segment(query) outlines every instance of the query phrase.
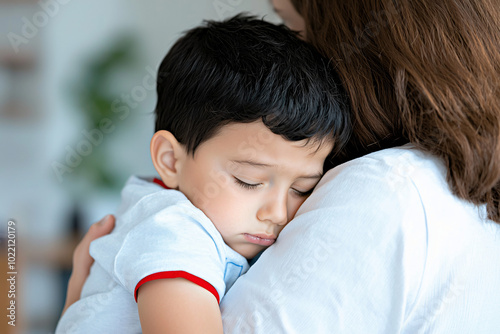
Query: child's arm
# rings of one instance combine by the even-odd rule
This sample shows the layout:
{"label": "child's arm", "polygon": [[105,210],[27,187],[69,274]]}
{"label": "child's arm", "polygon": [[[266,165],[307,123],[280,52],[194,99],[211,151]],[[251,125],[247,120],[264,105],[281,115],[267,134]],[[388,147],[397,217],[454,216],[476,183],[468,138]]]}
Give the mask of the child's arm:
{"label": "child's arm", "polygon": [[144,334],[159,333],[204,333],[209,334],[214,333],[223,334],[221,315],[218,303],[214,295],[207,290],[183,278],[173,278],[171,279],[161,279],[148,282],[141,286],[138,292],[138,306],[141,325]]}

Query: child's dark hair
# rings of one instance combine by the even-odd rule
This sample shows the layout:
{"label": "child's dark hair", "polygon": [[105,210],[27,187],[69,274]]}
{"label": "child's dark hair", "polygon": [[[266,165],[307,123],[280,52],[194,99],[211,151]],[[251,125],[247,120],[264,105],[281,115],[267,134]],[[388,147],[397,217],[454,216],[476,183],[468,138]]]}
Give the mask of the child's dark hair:
{"label": "child's dark hair", "polygon": [[206,21],[203,26],[192,29],[176,42],[160,65],[157,84],[158,102],[156,108],[156,131],[165,130],[171,131],[192,155],[200,144],[214,136],[221,127],[230,123],[248,123],[260,120],[273,132],[290,141],[309,139],[316,141],[334,140],[335,151],[340,150],[348,140],[350,133],[350,122],[347,97],[336,74],[329,65],[327,60],[318,54],[314,48],[299,39],[294,32],[282,25],[278,26],[249,16],[239,15],[221,22]]}

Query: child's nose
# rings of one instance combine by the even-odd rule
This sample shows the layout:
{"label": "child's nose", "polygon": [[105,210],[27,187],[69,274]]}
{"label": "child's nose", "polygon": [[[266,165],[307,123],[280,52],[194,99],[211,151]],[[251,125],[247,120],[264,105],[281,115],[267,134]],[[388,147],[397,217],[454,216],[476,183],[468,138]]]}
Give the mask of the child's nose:
{"label": "child's nose", "polygon": [[279,194],[271,194],[266,202],[262,206],[259,210],[257,214],[257,218],[261,221],[268,221],[279,225],[283,225],[287,223],[288,219],[287,208],[287,196]]}

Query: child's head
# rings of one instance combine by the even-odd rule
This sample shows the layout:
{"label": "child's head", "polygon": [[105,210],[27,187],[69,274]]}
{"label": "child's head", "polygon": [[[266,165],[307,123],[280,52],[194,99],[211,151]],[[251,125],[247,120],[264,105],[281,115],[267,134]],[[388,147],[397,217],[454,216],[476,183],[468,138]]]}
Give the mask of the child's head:
{"label": "child's head", "polygon": [[250,258],[272,243],[285,224],[289,222],[321,177],[324,161],[332,150],[337,153],[349,138],[348,100],[328,62],[287,28],[248,17],[238,16],[223,22],[209,22],[204,26],[192,29],[175,44],[160,65],[157,90],[158,94],[156,132],[151,144],[151,153],[155,167],[166,185],[181,191],[212,220],[227,244],[245,257]]}

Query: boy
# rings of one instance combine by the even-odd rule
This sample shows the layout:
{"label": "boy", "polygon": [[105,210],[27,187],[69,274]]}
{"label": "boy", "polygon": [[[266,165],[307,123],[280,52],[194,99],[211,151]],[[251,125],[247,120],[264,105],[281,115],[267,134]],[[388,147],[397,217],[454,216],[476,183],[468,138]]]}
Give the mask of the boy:
{"label": "boy", "polygon": [[247,261],[275,242],[278,235],[313,189],[322,175],[324,161],[335,146],[334,153],[342,147],[348,137],[348,123],[347,98],[343,92],[334,73],[328,69],[328,62],[286,28],[248,17],[237,16],[224,22],[207,22],[205,26],[192,29],[174,45],[160,65],[157,90],[158,94],[156,130],[151,142],[151,154],[154,166],[161,178],[151,182],[132,177],[122,192],[123,203],[118,215],[116,227],[112,233],[92,243],[90,253],[96,260],[82,292],[82,298],[68,309],[58,325],[57,333],[146,333],[156,332],[201,333],[223,333],[218,303],[234,281],[248,269]]}

